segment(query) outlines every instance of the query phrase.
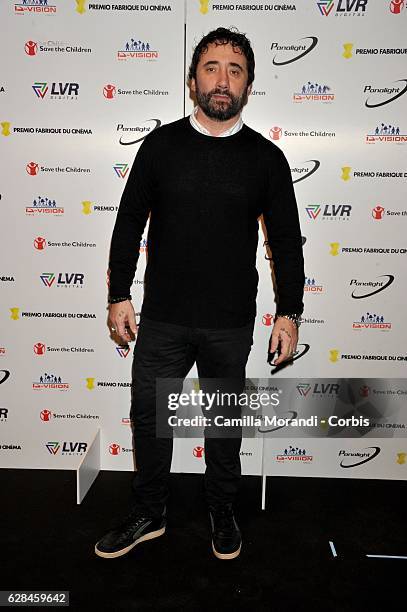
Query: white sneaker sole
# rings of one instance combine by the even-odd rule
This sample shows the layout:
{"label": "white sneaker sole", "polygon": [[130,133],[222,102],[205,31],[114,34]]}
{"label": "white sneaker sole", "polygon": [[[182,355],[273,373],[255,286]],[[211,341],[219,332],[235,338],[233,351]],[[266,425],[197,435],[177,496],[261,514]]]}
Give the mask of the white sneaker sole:
{"label": "white sneaker sole", "polygon": [[122,556],[126,554],[131,550],[138,544],[144,541],[150,540],[158,537],[164,534],[166,529],[164,525],[164,527],[158,530],[149,533],[143,536],[127,547],[119,551],[110,553],[101,551],[97,549],[97,543],[95,546],[95,553],[99,556],[105,558],[116,558]]}
{"label": "white sneaker sole", "polygon": [[233,559],[239,556],[239,555],[241,551],[241,543],[237,550],[231,553],[225,553],[223,554],[218,552],[215,548],[213,542],[212,543],[212,548],[215,556],[219,559],[226,560]]}

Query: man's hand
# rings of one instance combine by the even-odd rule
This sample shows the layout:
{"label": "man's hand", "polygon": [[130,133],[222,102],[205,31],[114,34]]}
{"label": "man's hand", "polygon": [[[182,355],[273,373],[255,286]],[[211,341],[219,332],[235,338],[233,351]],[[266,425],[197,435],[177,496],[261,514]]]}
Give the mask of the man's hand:
{"label": "man's hand", "polygon": [[288,319],[283,317],[276,317],[273,328],[269,352],[271,353],[275,353],[280,345],[280,354],[277,359],[274,360],[273,365],[278,365],[284,361],[292,358],[293,354],[296,350],[298,338],[298,330],[296,324]]}
{"label": "man's hand", "polygon": [[131,340],[131,336],[126,328],[126,325],[136,336],[137,332],[137,327],[135,317],[135,312],[132,304],[130,300],[127,300],[122,302],[111,304],[109,306],[109,324],[111,331],[116,332],[123,340],[126,344]]}

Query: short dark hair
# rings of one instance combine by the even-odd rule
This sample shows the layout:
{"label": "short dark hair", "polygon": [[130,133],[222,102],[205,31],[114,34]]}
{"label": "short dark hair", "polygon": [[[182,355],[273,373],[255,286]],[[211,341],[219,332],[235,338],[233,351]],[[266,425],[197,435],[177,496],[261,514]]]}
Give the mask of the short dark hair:
{"label": "short dark hair", "polygon": [[229,29],[220,27],[210,32],[205,36],[201,40],[196,46],[194,50],[188,74],[188,83],[192,79],[196,79],[196,72],[198,64],[202,54],[207,52],[209,44],[214,43],[218,45],[230,44],[234,47],[239,48],[247,60],[248,76],[247,87],[253,82],[254,78],[255,61],[252,47],[250,41],[245,34],[241,33],[235,28]]}

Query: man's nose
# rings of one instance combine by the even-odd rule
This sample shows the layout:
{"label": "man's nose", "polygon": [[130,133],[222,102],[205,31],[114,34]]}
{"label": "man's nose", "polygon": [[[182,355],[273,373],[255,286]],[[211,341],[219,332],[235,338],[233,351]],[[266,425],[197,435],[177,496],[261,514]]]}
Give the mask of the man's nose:
{"label": "man's nose", "polygon": [[221,68],[218,72],[218,78],[217,83],[218,87],[221,87],[227,89],[229,88],[229,76],[226,66],[225,68]]}

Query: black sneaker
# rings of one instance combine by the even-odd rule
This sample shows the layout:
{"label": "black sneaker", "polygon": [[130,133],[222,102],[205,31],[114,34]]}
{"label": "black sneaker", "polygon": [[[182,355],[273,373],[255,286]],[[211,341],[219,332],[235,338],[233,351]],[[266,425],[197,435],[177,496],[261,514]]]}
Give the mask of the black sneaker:
{"label": "black sneaker", "polygon": [[145,517],[133,511],[122,520],[115,528],[110,531],[95,544],[95,552],[98,556],[106,558],[115,558],[126,554],[139,543],[148,540],[158,537],[164,534],[166,527],[166,520],[165,515],[159,518],[153,518]]}
{"label": "black sneaker", "polygon": [[227,504],[209,508],[209,512],[212,529],[212,548],[214,553],[217,558],[226,560],[236,558],[240,553],[242,540],[240,531],[234,517],[232,504]]}

